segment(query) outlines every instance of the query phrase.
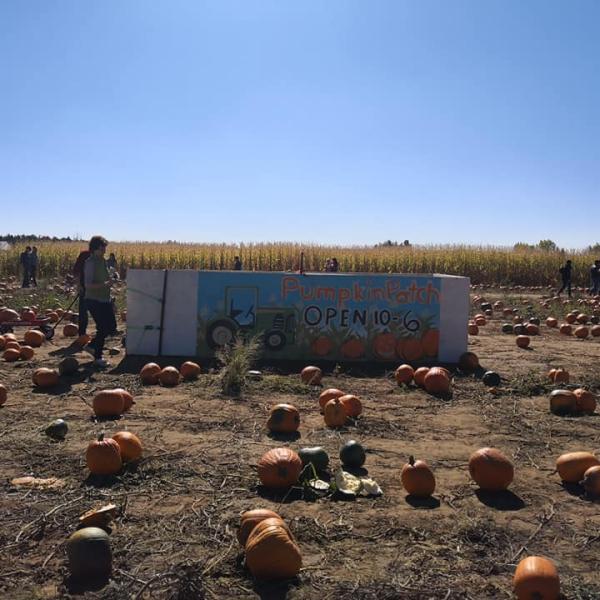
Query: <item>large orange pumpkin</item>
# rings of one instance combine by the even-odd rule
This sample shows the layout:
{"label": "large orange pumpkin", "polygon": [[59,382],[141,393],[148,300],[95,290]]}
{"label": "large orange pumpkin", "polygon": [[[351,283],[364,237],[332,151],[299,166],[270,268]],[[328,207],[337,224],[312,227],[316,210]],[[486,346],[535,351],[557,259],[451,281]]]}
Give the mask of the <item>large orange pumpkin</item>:
{"label": "large orange pumpkin", "polygon": [[59,373],[54,369],[43,368],[39,368],[34,371],[32,376],[32,380],[35,386],[41,387],[43,388],[47,387],[51,387],[57,385],[59,381]]}
{"label": "large orange pumpkin", "polygon": [[562,390],[554,390],[550,395],[550,410],[553,414],[560,415],[564,415],[572,413],[576,411],[577,399],[574,393],[568,390]]}
{"label": "large orange pumpkin", "polygon": [[322,377],[322,373],[321,369],[315,366],[308,366],[303,368],[300,375],[303,383],[310,385],[320,385]]}
{"label": "large orange pumpkin", "polygon": [[572,452],[561,455],[556,462],[556,468],[562,481],[570,483],[577,483],[581,481],[586,471],[591,467],[600,465],[600,461],[593,453],[582,451],[577,452]]}
{"label": "large orange pumpkin", "polygon": [[277,519],[283,521],[279,514],[273,511],[266,509],[254,509],[245,512],[241,515],[240,526],[237,533],[237,537],[239,544],[243,547],[245,546],[247,539],[251,532],[258,523],[268,518]]}
{"label": "large orange pumpkin", "polygon": [[104,438],[104,434],[100,434],[97,440],[94,440],[89,443],[86,453],[86,461],[88,468],[92,474],[101,475],[112,475],[118,473],[122,467],[122,461],[119,446],[115,440],[110,438]]}
{"label": "large orange pumpkin", "polygon": [[322,411],[326,404],[331,400],[335,398],[339,398],[345,395],[345,392],[335,388],[329,388],[321,393],[319,397],[319,404]]}
{"label": "large orange pumpkin", "polygon": [[78,329],[77,325],[71,323],[64,325],[63,332],[63,336],[66,337],[77,337],[78,335]]}
{"label": "large orange pumpkin", "polygon": [[357,396],[351,394],[347,394],[339,398],[339,402],[341,403],[343,408],[345,412],[348,417],[355,418],[359,416],[362,412],[362,404],[360,400]]}
{"label": "large orange pumpkin", "polygon": [[112,417],[121,415],[124,408],[124,399],[120,389],[111,389],[97,392],[93,399],[93,409],[96,416],[105,417]]}
{"label": "large orange pumpkin", "polygon": [[324,412],[324,420],[326,425],[333,428],[340,427],[344,425],[347,419],[347,415],[339,398],[332,399],[325,405]]}
{"label": "large orange pumpkin", "polygon": [[514,593],[519,600],[558,600],[560,593],[560,583],[558,574],[555,565],[549,560],[543,557],[535,556],[530,556],[520,561],[516,569],[513,579],[513,585]]}
{"label": "large orange pumpkin", "polygon": [[122,460],[124,462],[134,461],[139,459],[142,455],[143,449],[141,441],[138,436],[130,432],[124,432],[115,433],[111,438],[118,444]]}
{"label": "large orange pumpkin", "polygon": [[450,388],[450,380],[445,369],[443,369],[436,367],[432,367],[425,375],[423,381],[425,390],[431,394],[441,394],[449,392]]}
{"label": "large orange pumpkin", "polygon": [[585,414],[593,414],[595,410],[597,405],[597,401],[595,395],[591,392],[582,388],[579,388],[573,391],[573,393],[576,397],[576,411]]}
{"label": "large orange pumpkin", "polygon": [[435,478],[431,470],[425,461],[419,460],[415,461],[414,456],[409,456],[409,462],[403,466],[401,473],[401,481],[408,494],[416,497],[423,498],[431,496],[435,489]]}
{"label": "large orange pumpkin", "polygon": [[265,487],[272,488],[286,488],[297,483],[302,467],[302,462],[297,453],[290,449],[284,447],[271,449],[262,456],[258,464],[258,475],[261,482]]}
{"label": "large orange pumpkin", "polygon": [[117,388],[113,391],[118,391],[123,398],[123,412],[129,411],[135,402],[133,396],[129,392],[122,388]]}
{"label": "large orange pumpkin", "polygon": [[143,366],[140,372],[140,377],[143,384],[148,385],[153,385],[157,384],[159,380],[159,376],[161,369],[159,365],[151,362]]}
{"label": "large orange pumpkin", "polygon": [[486,447],[480,449],[473,453],[469,459],[469,471],[472,478],[479,486],[482,490],[495,492],[507,489],[514,477],[514,469],[512,464],[504,454],[498,449]]}
{"label": "large orange pumpkin", "polygon": [[288,579],[297,576],[302,565],[302,559],[300,551],[289,530],[279,518],[268,518],[259,522],[251,531],[245,544],[246,564],[253,576],[258,579],[263,580]]}
{"label": "large orange pumpkin", "polygon": [[272,409],[267,424],[268,429],[273,432],[286,433],[292,433],[298,430],[300,422],[300,417],[298,409],[294,406],[289,404],[277,404]]}
{"label": "large orange pumpkin", "polygon": [[395,371],[394,375],[398,385],[403,384],[410,384],[414,377],[414,370],[412,366],[405,364],[398,367]]}
{"label": "large orange pumpkin", "polygon": [[192,380],[197,378],[201,372],[201,367],[197,363],[190,361],[185,361],[180,367],[180,371],[181,375],[184,380]]}
{"label": "large orange pumpkin", "polygon": [[180,380],[180,373],[175,367],[171,366],[167,366],[160,371],[158,378],[160,382],[163,386],[172,387],[178,385]]}
{"label": "large orange pumpkin", "polygon": [[45,335],[41,331],[37,330],[27,330],[24,335],[24,340],[25,344],[31,347],[36,348],[40,347],[44,343],[45,339]]}

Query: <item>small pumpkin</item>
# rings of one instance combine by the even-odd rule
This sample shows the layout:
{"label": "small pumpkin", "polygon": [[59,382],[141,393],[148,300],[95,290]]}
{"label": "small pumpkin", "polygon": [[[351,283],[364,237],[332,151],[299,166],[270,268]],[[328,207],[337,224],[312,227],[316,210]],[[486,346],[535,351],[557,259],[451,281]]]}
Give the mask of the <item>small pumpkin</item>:
{"label": "small pumpkin", "polygon": [[535,556],[530,556],[520,561],[515,571],[513,579],[513,587],[514,593],[519,600],[558,600],[560,593],[560,582],[557,570],[553,562],[543,557]]}
{"label": "small pumpkin", "polygon": [[597,404],[596,396],[591,392],[582,388],[579,388],[573,391],[573,393],[576,397],[576,412],[587,414],[592,414],[595,412]]}
{"label": "small pumpkin", "polygon": [[27,330],[24,335],[24,340],[25,344],[33,348],[38,348],[44,343],[45,339],[45,335],[39,330]]}
{"label": "small pumpkin", "polygon": [[482,383],[488,387],[496,387],[500,386],[501,382],[501,378],[499,374],[493,371],[486,371],[482,378]]}
{"label": "small pumpkin", "polygon": [[600,337],[600,325],[595,325],[591,328],[590,332],[593,338],[594,337]]}
{"label": "small pumpkin", "polygon": [[115,433],[111,438],[118,444],[122,461],[127,462],[138,460],[142,455],[143,449],[141,441],[138,436],[130,432],[124,431]]}
{"label": "small pumpkin", "polygon": [[297,453],[289,448],[273,448],[262,456],[258,464],[258,476],[263,486],[270,488],[287,488],[297,483],[302,467],[302,462]]}
{"label": "small pumpkin", "polygon": [[321,410],[324,410],[325,405],[332,399],[339,398],[347,394],[339,389],[334,388],[330,388],[323,391],[319,396],[319,403]]}
{"label": "small pumpkin", "polygon": [[267,424],[268,429],[273,432],[284,433],[292,433],[298,430],[300,423],[300,415],[298,409],[294,406],[290,404],[277,404],[272,409]]}
{"label": "small pumpkin", "polygon": [[86,463],[91,473],[97,475],[113,475],[119,472],[122,467],[122,460],[119,445],[114,439],[108,438],[104,438],[103,432],[97,439],[90,442],[86,452]]}
{"label": "small pumpkin", "polygon": [[67,323],[63,328],[63,336],[71,338],[72,337],[77,337],[78,335],[78,329],[77,325],[71,323]]}
{"label": "small pumpkin", "polygon": [[16,362],[20,357],[20,347],[17,349],[13,347],[9,347],[4,351],[3,356],[4,360],[7,362]]}
{"label": "small pumpkin", "polygon": [[560,334],[565,335],[571,335],[572,333],[572,328],[570,324],[561,324],[561,325],[559,329]]}
{"label": "small pumpkin", "polygon": [[94,397],[92,404],[95,415],[101,417],[112,417],[121,415],[124,409],[124,399],[119,389],[111,389],[97,392]]}
{"label": "small pumpkin", "polygon": [[345,410],[339,398],[331,400],[325,405],[324,412],[324,418],[325,424],[329,427],[341,427],[346,423],[347,415]]}
{"label": "small pumpkin", "polygon": [[427,374],[429,371],[429,367],[418,367],[414,372],[414,381],[416,385],[422,388],[424,387],[424,379]]}
{"label": "small pumpkin", "polygon": [[159,374],[161,373],[161,369],[159,365],[151,362],[143,366],[140,372],[140,376],[141,380],[144,385],[156,385],[159,381]]}
{"label": "small pumpkin", "polygon": [[551,373],[551,377],[552,381],[557,384],[562,383],[569,383],[570,379],[570,375],[569,372],[561,368],[556,369],[552,369],[549,373],[549,377]]}
{"label": "small pumpkin", "polygon": [[600,465],[600,460],[592,453],[583,451],[564,453],[556,460],[556,468],[562,481],[569,483],[577,483],[582,480],[586,471],[591,467]]}
{"label": "small pumpkin", "polygon": [[366,459],[366,454],[362,445],[358,442],[354,440],[348,440],[340,449],[339,456],[343,466],[354,469],[362,467]]}
{"label": "small pumpkin", "polygon": [[576,318],[577,322],[583,325],[584,325],[588,322],[589,318],[585,313],[579,313]]}
{"label": "small pumpkin", "polygon": [[308,366],[303,368],[300,375],[303,383],[310,385],[321,385],[322,373],[321,369],[315,366]]}
{"label": "small pumpkin", "polygon": [[244,547],[251,532],[258,523],[268,518],[283,520],[276,512],[266,509],[255,509],[246,511],[241,515],[240,524],[237,534],[237,538],[240,545]]}
{"label": "small pumpkin", "polygon": [[251,531],[245,544],[246,565],[254,577],[261,580],[287,579],[297,576],[302,565],[302,559],[300,551],[288,528],[283,523],[281,519],[275,518],[268,518],[259,522]]}
{"label": "small pumpkin", "polygon": [[326,470],[329,464],[329,455],[322,447],[318,446],[319,447],[308,447],[300,449],[298,453],[304,468],[311,462],[317,472]]}
{"label": "small pumpkin", "polygon": [[66,422],[62,419],[57,419],[48,424],[48,425],[45,429],[45,434],[53,439],[58,440],[64,440],[68,431],[68,426]]}
{"label": "small pumpkin", "polygon": [[63,358],[59,363],[58,368],[60,375],[71,375],[77,372],[79,368],[79,363],[77,359],[72,356]]}
{"label": "small pumpkin", "polygon": [[473,336],[477,336],[479,332],[479,328],[477,324],[475,323],[469,323],[467,328],[468,334]]}
{"label": "small pumpkin", "polygon": [[42,367],[35,370],[32,376],[32,380],[35,386],[43,388],[51,387],[57,385],[59,382],[59,375],[57,370]]}
{"label": "small pumpkin", "polygon": [[402,484],[409,495],[419,498],[426,498],[431,496],[435,489],[435,478],[431,470],[425,461],[419,460],[415,461],[414,457],[410,455],[408,463],[403,466],[401,473],[401,478]]}
{"label": "small pumpkin", "polygon": [[558,321],[557,319],[552,317],[548,317],[546,320],[546,323],[547,327],[552,328],[556,328],[558,325]]}
{"label": "small pumpkin", "polygon": [[347,416],[351,418],[357,418],[362,412],[362,404],[360,400],[357,396],[351,394],[347,394],[339,398],[339,402],[341,403],[344,410]]}
{"label": "small pumpkin", "polygon": [[180,373],[175,367],[171,366],[167,366],[160,371],[158,378],[160,382],[163,386],[172,387],[178,385],[180,380]]}
{"label": "small pumpkin", "polygon": [[516,343],[518,347],[525,349],[525,348],[529,347],[530,343],[530,339],[529,336],[523,335],[518,335],[516,339]]}
{"label": "small pumpkin", "polygon": [[575,323],[577,319],[577,315],[573,313],[570,313],[566,315],[565,319],[568,324],[573,324]]}
{"label": "small pumpkin", "polygon": [[83,581],[94,580],[104,580],[110,576],[112,568],[112,556],[109,537],[105,530],[97,527],[85,527],[78,530],[69,537],[66,546],[70,573],[74,579]]}
{"label": "small pumpkin", "polygon": [[550,397],[550,411],[554,414],[562,416],[576,412],[577,399],[574,393],[568,390],[559,389],[551,392]]}
{"label": "small pumpkin", "polygon": [[471,352],[464,352],[459,358],[458,364],[460,369],[465,372],[472,372],[478,369],[480,365],[478,357],[475,353]]}
{"label": "small pumpkin", "polygon": [[407,364],[402,364],[395,370],[394,374],[396,381],[399,385],[404,384],[408,385],[413,381],[414,375],[414,370],[412,366]]}
{"label": "small pumpkin", "polygon": [[190,361],[185,361],[180,367],[180,374],[184,380],[191,380],[196,379],[200,375],[201,371],[201,367],[197,363]]}
{"label": "small pumpkin", "polygon": [[577,338],[582,339],[586,339],[589,335],[589,330],[587,327],[583,326],[579,326],[574,330],[574,334]]}
{"label": "small pumpkin", "polygon": [[20,349],[19,354],[21,359],[24,360],[30,360],[33,358],[34,354],[34,350],[31,346],[23,345]]}
{"label": "small pumpkin", "polygon": [[4,405],[7,401],[8,393],[7,389],[4,385],[0,384],[0,406]]}
{"label": "small pumpkin", "polygon": [[538,335],[539,333],[539,326],[533,323],[530,323],[525,326],[526,333],[529,335]]}
{"label": "small pumpkin", "polygon": [[584,488],[588,496],[592,498],[596,498],[600,497],[600,465],[596,465],[591,467],[585,471],[581,484]]}
{"label": "small pumpkin", "polygon": [[446,370],[438,367],[432,367],[425,375],[423,381],[425,390],[431,394],[444,394],[449,392],[450,388],[450,378],[449,378]]}
{"label": "small pumpkin", "polygon": [[506,490],[514,478],[514,469],[512,464],[504,454],[498,449],[486,447],[480,449],[473,453],[469,459],[469,471],[472,478],[479,486],[482,490],[494,492]]}

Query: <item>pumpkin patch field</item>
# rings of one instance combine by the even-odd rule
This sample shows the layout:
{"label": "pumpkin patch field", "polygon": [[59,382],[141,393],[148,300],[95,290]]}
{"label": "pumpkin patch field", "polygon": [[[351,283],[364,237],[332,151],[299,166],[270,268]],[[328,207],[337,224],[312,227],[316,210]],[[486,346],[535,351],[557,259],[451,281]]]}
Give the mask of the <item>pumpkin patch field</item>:
{"label": "pumpkin patch field", "polygon": [[[0,338],[0,548],[0,597],[15,600],[72,598],[133,599],[273,598],[306,599],[466,599],[553,598],[588,600],[600,598],[600,418],[600,335],[595,335],[600,303],[583,295],[568,303],[550,298],[546,290],[474,288],[468,351],[459,366],[418,362],[356,367],[349,364],[296,365],[254,364],[236,395],[223,393],[221,363],[197,364],[195,358],[126,357],[118,337],[109,338],[111,368],[96,371],[81,339],[64,334],[62,322],[51,341],[20,329]],[[51,285],[40,291],[0,289],[0,306],[13,310],[64,311],[72,299]],[[117,325],[124,334],[127,324],[120,318]]]}

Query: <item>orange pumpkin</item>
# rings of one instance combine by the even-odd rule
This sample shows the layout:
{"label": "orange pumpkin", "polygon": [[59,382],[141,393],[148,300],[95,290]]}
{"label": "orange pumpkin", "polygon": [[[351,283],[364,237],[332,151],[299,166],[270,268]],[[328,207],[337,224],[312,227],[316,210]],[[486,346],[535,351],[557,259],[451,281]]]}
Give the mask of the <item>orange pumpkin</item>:
{"label": "orange pumpkin", "polygon": [[468,326],[468,334],[471,335],[475,336],[478,335],[479,331],[479,327],[474,323],[469,323]]}
{"label": "orange pumpkin", "polygon": [[560,593],[560,580],[555,565],[549,560],[543,557],[535,556],[530,556],[520,561],[515,571],[513,579],[513,590],[518,600],[558,600]]}
{"label": "orange pumpkin", "polygon": [[530,343],[530,339],[528,336],[524,335],[518,335],[516,338],[516,342],[517,346],[524,349],[525,348],[529,347]]}
{"label": "orange pumpkin", "polygon": [[259,522],[251,531],[245,544],[246,565],[256,579],[264,580],[287,579],[297,576],[302,565],[302,559],[300,551],[288,528],[277,518],[268,518]]}
{"label": "orange pumpkin", "polygon": [[555,383],[569,383],[570,377],[569,372],[564,369],[560,368],[559,369],[555,369],[551,380]]}
{"label": "orange pumpkin", "polygon": [[561,324],[560,328],[559,329],[560,334],[565,335],[571,335],[572,333],[572,329],[571,325],[567,324]]}
{"label": "orange pumpkin", "polygon": [[27,330],[24,335],[24,340],[25,344],[33,348],[38,348],[44,343],[45,339],[45,335],[41,331],[37,330]]}
{"label": "orange pumpkin", "polygon": [[556,468],[562,481],[570,483],[579,483],[583,478],[586,471],[591,467],[600,465],[600,461],[593,453],[582,451],[577,452],[572,452],[561,455],[556,462]]}
{"label": "orange pumpkin", "polygon": [[548,317],[546,320],[546,323],[547,327],[552,328],[556,328],[558,324],[558,320],[557,319],[552,317]]}
{"label": "orange pumpkin", "polygon": [[464,352],[459,358],[458,364],[460,369],[465,372],[472,372],[477,370],[480,366],[478,357],[475,353],[471,352]]}
{"label": "orange pumpkin", "polygon": [[143,449],[141,441],[136,435],[130,432],[118,432],[111,437],[118,444],[122,460],[124,462],[134,461],[139,459],[142,455]]}
{"label": "orange pumpkin", "polygon": [[568,390],[554,390],[550,395],[550,410],[553,414],[560,415],[570,414],[576,411],[577,399],[574,393]]}
{"label": "orange pumpkin", "polygon": [[326,425],[333,428],[340,427],[346,423],[347,415],[339,398],[332,399],[325,405],[324,412],[324,420]]}
{"label": "orange pumpkin", "polygon": [[362,412],[362,404],[360,400],[357,396],[350,394],[342,396],[338,399],[341,404],[345,412],[348,417],[355,418],[359,416]]}
{"label": "orange pumpkin", "polygon": [[17,361],[20,357],[20,347],[17,349],[13,347],[9,347],[4,351],[3,356],[4,360],[7,362],[13,362]]}
{"label": "orange pumpkin", "polygon": [[324,410],[325,405],[332,399],[339,398],[345,395],[345,392],[335,388],[329,388],[321,393],[319,397],[319,403],[321,410]]}
{"label": "orange pumpkin", "polygon": [[32,380],[35,386],[42,387],[42,388],[51,387],[57,385],[59,381],[59,373],[54,369],[43,368],[39,368],[34,371],[32,376]]}
{"label": "orange pumpkin", "polygon": [[576,411],[585,414],[594,414],[597,404],[596,396],[591,392],[582,388],[579,388],[573,391],[573,393],[576,397]]}
{"label": "orange pumpkin", "polygon": [[531,323],[530,323],[525,326],[525,329],[528,335],[538,335],[539,333],[539,329],[538,325]]}
{"label": "orange pumpkin", "polygon": [[158,378],[160,382],[163,386],[172,387],[178,385],[180,380],[180,373],[175,367],[171,366],[167,366],[160,371]]}
{"label": "orange pumpkin", "polygon": [[297,483],[302,467],[302,462],[298,454],[289,448],[284,447],[271,449],[262,456],[258,464],[258,476],[263,486],[270,488],[287,488]]}
{"label": "orange pumpkin", "polygon": [[135,402],[133,396],[129,392],[122,388],[117,388],[113,391],[116,391],[120,393],[123,399],[123,412],[129,411]]}
{"label": "orange pumpkin", "polygon": [[34,350],[31,346],[23,345],[25,346],[21,346],[19,353],[22,360],[29,360],[33,358],[34,354]]}
{"label": "orange pumpkin", "polygon": [[432,367],[425,375],[423,381],[425,390],[431,394],[439,394],[448,393],[450,389],[450,380],[446,370],[438,367]]}
{"label": "orange pumpkin", "polygon": [[66,337],[77,337],[78,335],[78,329],[77,325],[71,323],[64,325],[63,332],[63,336]]}
{"label": "orange pumpkin", "polygon": [[157,384],[159,380],[159,376],[161,369],[159,365],[155,363],[148,363],[143,366],[140,372],[140,376],[141,380],[144,385],[153,385]]}
{"label": "orange pumpkin", "polygon": [[91,336],[86,334],[82,334],[84,335],[79,335],[75,341],[72,343],[77,347],[82,348],[89,344],[91,341]]}
{"label": "orange pumpkin", "polygon": [[181,377],[185,380],[192,380],[197,378],[201,372],[201,368],[197,363],[190,361],[186,361],[181,365],[180,370]]}
{"label": "orange pumpkin", "polygon": [[431,470],[425,461],[419,460],[415,461],[414,456],[409,456],[409,462],[403,466],[401,473],[401,481],[408,494],[420,498],[425,498],[432,495],[435,489],[435,478]]}
{"label": "orange pumpkin", "polygon": [[420,367],[414,371],[414,380],[415,384],[422,388],[424,387],[424,379],[427,374],[429,371],[429,367]]}
{"label": "orange pumpkin", "polygon": [[92,474],[101,475],[113,475],[119,472],[122,467],[122,461],[119,446],[115,440],[110,438],[104,438],[104,434],[100,434],[97,440],[94,440],[89,443],[86,453],[86,461],[88,468]]}
{"label": "orange pumpkin", "polygon": [[414,377],[414,370],[411,365],[403,364],[398,367],[395,371],[394,375],[398,385],[403,384],[410,384]]}
{"label": "orange pumpkin", "polygon": [[278,519],[283,522],[282,518],[276,512],[266,509],[254,509],[245,512],[241,515],[240,526],[237,533],[237,538],[240,545],[244,548],[249,535],[256,525],[267,518]]}
{"label": "orange pumpkin", "polygon": [[124,398],[119,389],[110,389],[97,392],[93,399],[93,409],[96,416],[103,417],[112,417],[121,415],[124,408]]}
{"label": "orange pumpkin", "polygon": [[577,318],[575,314],[571,313],[570,313],[566,315],[565,319],[568,324],[573,324],[575,323]]}
{"label": "orange pumpkin", "polygon": [[575,329],[574,333],[577,338],[583,339],[587,338],[589,334],[589,329],[584,326],[580,326]]}
{"label": "orange pumpkin", "polygon": [[588,496],[592,498],[596,498],[600,497],[600,466],[593,466],[585,471],[581,484],[584,488]]}
{"label": "orange pumpkin", "polygon": [[590,330],[592,337],[600,337],[600,325],[594,325]]}
{"label": "orange pumpkin", "polygon": [[4,385],[0,384],[0,406],[4,405],[6,403],[8,394],[7,389]]}
{"label": "orange pumpkin", "polygon": [[497,449],[485,447],[480,449],[473,453],[469,459],[469,471],[472,478],[479,486],[482,490],[495,492],[506,490],[514,478],[514,469],[512,464],[502,452]]}
{"label": "orange pumpkin", "polygon": [[585,313],[579,313],[576,318],[577,322],[581,324],[585,324],[588,322],[589,318]]}
{"label": "orange pumpkin", "polygon": [[322,377],[322,373],[321,369],[315,366],[308,366],[303,368],[300,375],[303,383],[310,385],[320,385]]}
{"label": "orange pumpkin", "polygon": [[300,422],[300,417],[299,412],[295,406],[288,404],[277,404],[272,409],[267,424],[268,429],[273,432],[288,433],[292,433],[298,430]]}

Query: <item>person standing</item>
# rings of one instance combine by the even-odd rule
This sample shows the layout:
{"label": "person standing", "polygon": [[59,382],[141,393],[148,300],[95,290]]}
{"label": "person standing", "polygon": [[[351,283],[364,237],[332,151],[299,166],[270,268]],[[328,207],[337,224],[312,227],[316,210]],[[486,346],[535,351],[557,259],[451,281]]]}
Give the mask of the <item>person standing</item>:
{"label": "person standing", "polygon": [[561,275],[562,283],[562,287],[559,289],[558,294],[559,295],[566,289],[568,293],[569,299],[572,295],[571,289],[572,275],[572,260],[567,260],[564,266],[559,268],[559,272]]}
{"label": "person standing", "polygon": [[112,281],[104,257],[108,243],[106,239],[101,236],[94,236],[90,239],[89,246],[90,257],[84,262],[85,305],[96,324],[96,336],[89,346],[93,349],[95,359],[94,364],[100,368],[105,368],[110,365],[103,357],[104,343],[106,337],[116,330],[116,322],[110,292]]}
{"label": "person standing", "polygon": [[38,269],[39,263],[38,249],[34,246],[31,253],[30,258],[30,283],[31,281],[36,288],[37,286],[36,274]]}
{"label": "person standing", "polygon": [[78,286],[79,307],[78,316],[78,328],[80,336],[86,335],[88,323],[88,312],[85,303],[85,292],[84,269],[85,262],[91,255],[90,250],[83,250],[79,254],[73,267],[73,275],[77,278]]}
{"label": "person standing", "polygon": [[27,246],[20,256],[20,263],[23,270],[23,280],[22,287],[25,288],[30,287],[30,279],[31,257],[31,247]]}
{"label": "person standing", "polygon": [[595,261],[590,270],[591,282],[591,287],[590,292],[593,296],[600,294],[600,260],[595,260]]}
{"label": "person standing", "polygon": [[233,270],[242,270],[242,264],[241,260],[239,256],[234,256]]}
{"label": "person standing", "polygon": [[107,268],[112,269],[115,273],[117,270],[117,262],[116,257],[114,253],[110,253],[110,255],[107,261],[106,260]]}

